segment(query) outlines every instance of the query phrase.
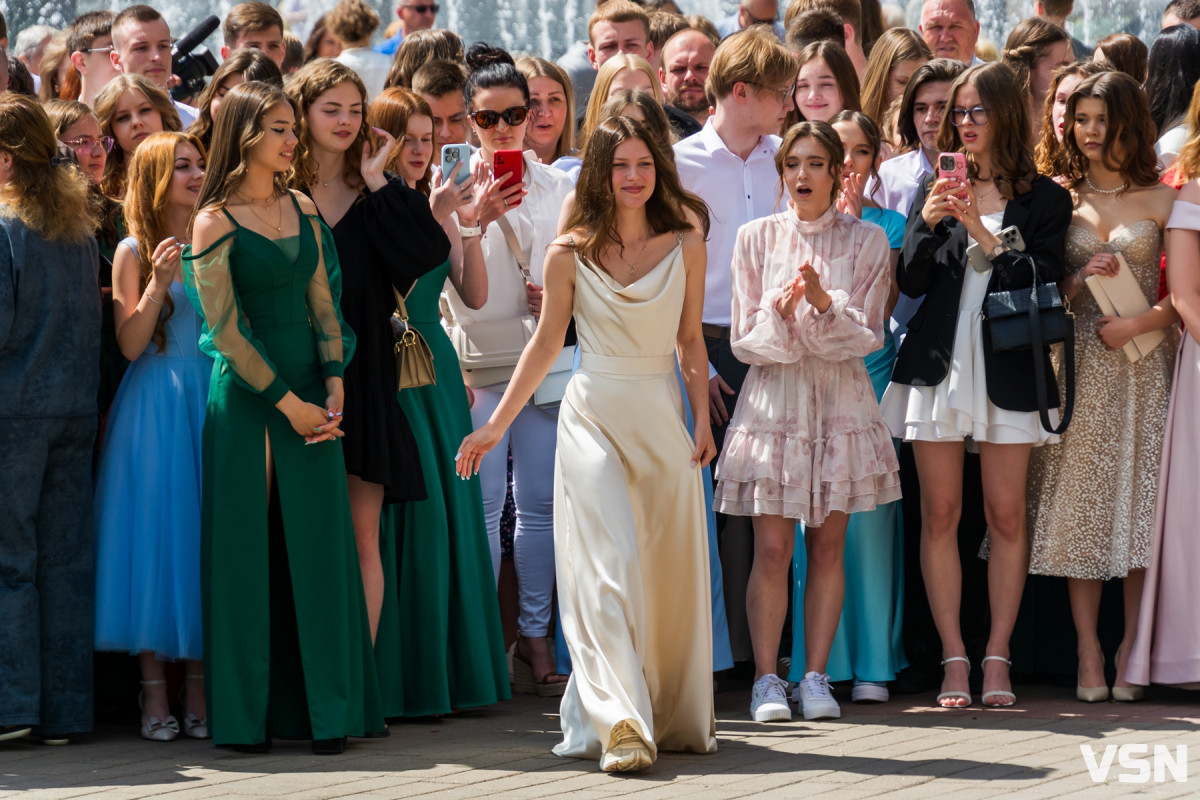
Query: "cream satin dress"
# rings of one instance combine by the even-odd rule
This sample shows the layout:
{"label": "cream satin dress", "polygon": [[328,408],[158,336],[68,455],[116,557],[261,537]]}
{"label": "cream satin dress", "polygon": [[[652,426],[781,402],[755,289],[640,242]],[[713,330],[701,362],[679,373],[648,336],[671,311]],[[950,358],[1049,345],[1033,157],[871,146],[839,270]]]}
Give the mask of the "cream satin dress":
{"label": "cream satin dress", "polygon": [[574,668],[560,706],[563,740],[553,751],[562,756],[600,758],[617,723],[627,719],[656,755],[658,749],[709,753],[716,750],[713,692],[709,567],[701,469],[690,465],[694,445],[685,424],[682,392],[676,379],[674,350],[685,293],[686,275],[680,243],[651,271],[627,287],[577,255],[574,310],[582,363],[569,385],[559,411],[554,508],[555,555],[560,616]]}

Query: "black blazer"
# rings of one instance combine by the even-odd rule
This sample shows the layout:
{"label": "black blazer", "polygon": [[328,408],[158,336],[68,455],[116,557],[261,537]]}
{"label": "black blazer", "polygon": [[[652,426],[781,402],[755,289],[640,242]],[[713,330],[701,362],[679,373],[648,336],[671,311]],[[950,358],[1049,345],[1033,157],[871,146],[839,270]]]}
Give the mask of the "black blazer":
{"label": "black blazer", "polygon": [[[931,231],[920,213],[934,179],[931,175],[924,180],[911,207],[897,269],[898,287],[906,296],[926,297],[908,324],[908,332],[899,351],[892,375],[894,383],[934,387],[942,382],[949,372],[960,298],[967,264],[967,234],[964,226],[947,216]],[[1073,209],[1069,192],[1048,178],[1036,177],[1029,192],[1015,197],[1005,208],[1002,227],[1016,226],[1024,239],[1025,251],[1037,264],[1041,280],[1059,282],[1064,274],[1065,240]],[[985,322],[983,345],[988,396],[998,408],[1015,411],[1036,411],[1038,406],[1033,363],[1028,352],[993,353]],[[1031,287],[1032,277],[1026,262],[1007,252],[995,258],[988,291]],[[1058,407],[1057,385],[1047,357],[1046,364],[1047,404]]]}

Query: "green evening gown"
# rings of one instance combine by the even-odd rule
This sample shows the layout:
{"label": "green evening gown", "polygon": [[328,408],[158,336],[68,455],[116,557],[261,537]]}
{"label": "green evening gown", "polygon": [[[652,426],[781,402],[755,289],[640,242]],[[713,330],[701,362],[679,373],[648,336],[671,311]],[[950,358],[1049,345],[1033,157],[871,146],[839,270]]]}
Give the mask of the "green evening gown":
{"label": "green evening gown", "polygon": [[478,478],[463,482],[454,472],[454,454],[473,426],[457,356],[438,319],[438,300],[449,271],[449,261],[419,279],[405,300],[411,323],[425,337],[434,357],[436,385],[400,391],[398,400],[414,432],[429,499],[385,506],[381,526],[381,549],[385,582],[385,592],[375,651],[386,717],[417,717],[449,713],[454,709],[482,706],[511,698],[497,598]]}
{"label": "green evening gown", "polygon": [[[301,214],[300,236],[271,240],[234,222],[235,229],[199,255],[185,252],[183,262],[190,298],[206,322],[200,346],[215,358],[203,435],[201,566],[208,723],[215,744],[258,744],[270,738],[331,739],[383,729],[379,691],[348,500],[341,443],[337,439],[308,446],[274,405],[289,389],[304,400],[324,407],[326,376],[339,376],[353,346],[352,332],[342,326],[338,312],[340,277],[331,234],[318,219]],[[275,478],[269,492],[266,479],[264,435],[270,440]]]}

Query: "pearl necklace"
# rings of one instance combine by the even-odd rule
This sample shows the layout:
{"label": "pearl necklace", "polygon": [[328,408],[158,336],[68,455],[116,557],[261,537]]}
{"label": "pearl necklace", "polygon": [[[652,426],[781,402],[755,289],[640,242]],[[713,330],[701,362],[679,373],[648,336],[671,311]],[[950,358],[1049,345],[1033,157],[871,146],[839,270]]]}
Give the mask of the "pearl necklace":
{"label": "pearl necklace", "polygon": [[1099,189],[1091,180],[1089,175],[1084,175],[1085,181],[1091,190],[1096,193],[1102,195],[1114,195],[1128,188],[1129,184],[1126,182],[1115,188],[1111,189]]}

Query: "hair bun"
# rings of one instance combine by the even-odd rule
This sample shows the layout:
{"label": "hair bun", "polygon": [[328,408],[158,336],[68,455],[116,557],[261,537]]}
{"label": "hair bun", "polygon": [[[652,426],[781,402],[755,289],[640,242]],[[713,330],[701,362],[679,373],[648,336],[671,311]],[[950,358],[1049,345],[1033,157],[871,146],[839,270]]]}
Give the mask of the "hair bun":
{"label": "hair bun", "polygon": [[466,51],[465,60],[469,71],[473,72],[489,66],[505,64],[515,66],[514,60],[510,53],[503,49],[484,42],[476,42]]}

